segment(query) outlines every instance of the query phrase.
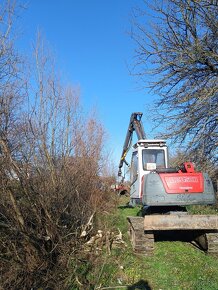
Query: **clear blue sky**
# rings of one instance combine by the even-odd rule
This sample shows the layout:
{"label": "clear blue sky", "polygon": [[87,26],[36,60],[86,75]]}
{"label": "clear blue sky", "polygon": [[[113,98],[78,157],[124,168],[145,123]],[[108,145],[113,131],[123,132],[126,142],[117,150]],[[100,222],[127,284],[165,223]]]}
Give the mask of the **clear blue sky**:
{"label": "clear blue sky", "polygon": [[133,63],[135,44],[128,34],[131,28],[131,12],[133,7],[142,4],[143,0],[111,0],[109,1],[99,0],[29,0],[27,10],[23,11],[19,22],[22,32],[20,39],[24,51],[28,52],[36,37],[37,30],[41,30],[55,53],[58,66],[61,71],[64,72],[64,77],[67,82],[80,86],[82,104],[87,109],[96,106],[99,117],[109,135],[109,146],[114,152],[114,158],[117,163],[121,153],[129,120],[130,114],[135,111],[142,111],[144,114],[143,121],[148,137],[152,138],[151,125],[146,118],[146,105],[152,102],[152,95],[147,91],[139,89],[139,84],[137,84],[137,78],[130,76],[128,69]]}

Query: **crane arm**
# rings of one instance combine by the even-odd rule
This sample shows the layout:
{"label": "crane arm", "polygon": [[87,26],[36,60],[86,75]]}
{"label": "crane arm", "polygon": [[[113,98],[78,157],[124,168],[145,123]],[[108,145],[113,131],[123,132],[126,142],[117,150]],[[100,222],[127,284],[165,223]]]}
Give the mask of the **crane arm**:
{"label": "crane arm", "polygon": [[137,136],[138,140],[142,139],[146,139],[146,134],[145,134],[143,126],[141,120],[143,114],[139,112],[136,112],[131,114],[130,120],[126,136],[125,140],[121,157],[119,165],[119,169],[118,176],[121,176],[122,172],[121,171],[122,166],[123,168],[123,164],[124,162],[127,166],[128,165],[127,161],[125,159],[128,151],[131,145],[132,137],[134,131],[135,131]]}

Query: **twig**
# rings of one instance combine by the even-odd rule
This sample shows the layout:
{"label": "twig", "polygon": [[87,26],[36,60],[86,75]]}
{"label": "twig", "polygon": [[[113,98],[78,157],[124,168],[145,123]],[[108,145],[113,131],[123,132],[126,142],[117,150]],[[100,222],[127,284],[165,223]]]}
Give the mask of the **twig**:
{"label": "twig", "polygon": [[122,286],[118,285],[120,286],[112,286],[106,287],[94,288],[97,290],[113,289],[127,288],[128,286],[129,285]]}

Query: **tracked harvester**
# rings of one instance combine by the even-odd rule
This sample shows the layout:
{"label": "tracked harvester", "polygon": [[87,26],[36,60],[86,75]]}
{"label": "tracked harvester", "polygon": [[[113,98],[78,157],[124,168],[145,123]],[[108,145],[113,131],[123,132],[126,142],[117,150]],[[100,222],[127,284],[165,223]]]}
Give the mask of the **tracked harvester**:
{"label": "tracked harvester", "polygon": [[[147,139],[141,121],[142,113],[132,113],[126,136],[120,161],[118,176],[122,175],[122,168],[124,163],[130,167],[130,205],[142,204],[143,217],[128,217],[129,226],[132,245],[135,252],[147,255],[152,255],[154,248],[154,242],[159,233],[166,234],[173,233],[174,236],[179,234],[183,237],[191,237],[201,248],[209,253],[218,254],[218,215],[192,215],[188,214],[185,207],[189,205],[211,205],[215,203],[215,194],[212,182],[207,173],[196,172],[191,162],[186,162],[176,168],[170,168],[168,158],[168,148],[165,140],[151,140]],[[126,160],[126,156],[131,146],[132,137],[135,130],[138,139],[137,143],[133,145],[133,150],[130,166]]]}

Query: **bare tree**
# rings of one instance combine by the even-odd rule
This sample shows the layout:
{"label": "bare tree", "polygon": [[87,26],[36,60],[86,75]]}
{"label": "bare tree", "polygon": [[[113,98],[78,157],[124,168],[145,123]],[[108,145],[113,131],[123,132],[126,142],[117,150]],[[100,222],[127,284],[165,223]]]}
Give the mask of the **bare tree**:
{"label": "bare tree", "polygon": [[[140,16],[136,21],[132,35],[137,43],[136,56],[136,69],[135,73],[141,77],[145,85],[149,86],[159,98],[156,104],[157,113],[154,118],[158,125],[165,123],[167,124],[163,136],[185,144],[187,148],[198,153],[199,158],[217,162],[218,130],[218,29],[218,1],[200,0],[168,0],[158,1],[151,4],[146,4],[147,13],[140,9]],[[149,19],[152,19],[152,24],[149,24]]]}

